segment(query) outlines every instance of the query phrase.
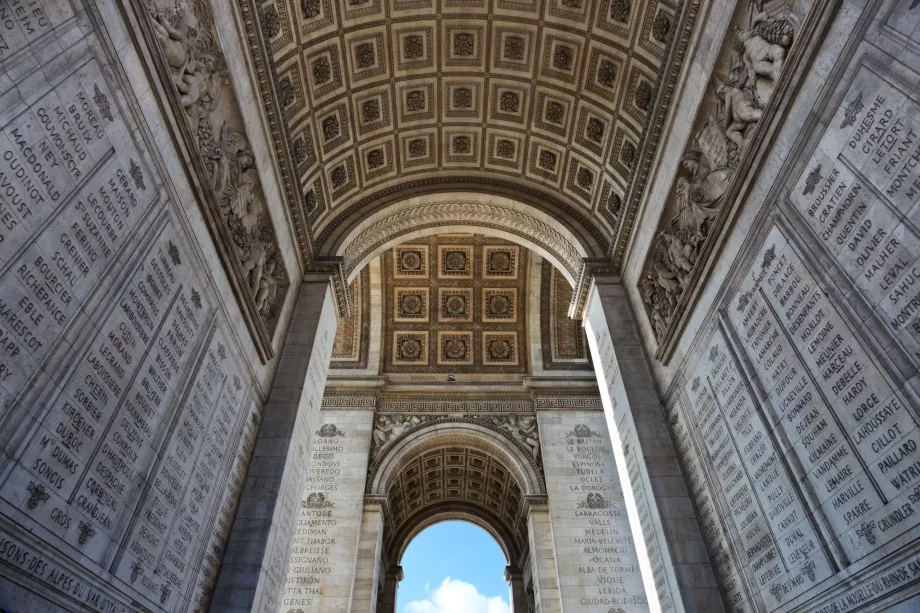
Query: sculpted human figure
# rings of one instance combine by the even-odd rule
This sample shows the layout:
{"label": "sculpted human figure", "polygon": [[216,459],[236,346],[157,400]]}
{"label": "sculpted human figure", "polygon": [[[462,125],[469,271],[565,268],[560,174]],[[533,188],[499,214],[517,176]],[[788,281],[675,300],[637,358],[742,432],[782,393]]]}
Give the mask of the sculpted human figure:
{"label": "sculpted human figure", "polygon": [[259,289],[259,285],[262,278],[269,253],[268,254],[269,245],[260,240],[254,240],[251,245],[245,257],[241,258],[241,264],[244,274],[249,281],[251,294],[255,297]]}
{"label": "sculpted human figure", "polygon": [[[693,270],[694,260],[694,251],[691,245],[684,244],[678,236],[668,231],[661,233],[661,238],[666,246],[666,251],[671,262],[679,268],[689,273]],[[680,274],[678,274],[678,280],[680,280]]]}
{"label": "sculpted human figure", "polygon": [[539,460],[540,454],[540,445],[537,430],[537,422],[535,418],[522,416],[518,418],[518,433],[523,442],[530,447],[532,455],[535,460]]}
{"label": "sculpted human figure", "polygon": [[762,117],[763,111],[755,105],[752,90],[746,88],[744,82],[731,78],[727,83],[716,85],[716,93],[721,103],[721,111],[719,115],[719,121],[722,126],[726,136],[730,139],[739,147],[744,147],[750,128],[756,125]]}
{"label": "sculpted human figure", "polygon": [[203,99],[206,93],[211,91],[215,86],[219,86],[219,78],[213,74],[214,61],[209,55],[203,54],[199,59],[191,59],[187,64],[184,73],[180,76],[176,86],[180,94],[180,102],[184,108],[189,109]]}
{"label": "sculpted human figure", "polygon": [[189,36],[190,33],[194,34],[195,30],[181,17],[177,28],[170,24],[168,12],[160,10],[150,22],[159,41],[168,65],[173,73],[174,78],[183,74],[190,56],[193,52],[194,36]]}
{"label": "sculpted human figure", "polygon": [[216,195],[223,201],[225,192],[232,183],[233,176],[240,172],[240,157],[247,147],[247,143],[243,135],[230,131],[225,121],[221,128],[219,137],[213,155],[215,162],[212,177],[212,187]]}
{"label": "sculpted human figure", "polygon": [[742,50],[742,55],[751,83],[759,76],[768,78],[774,83],[778,80],[784,65],[786,54],[786,49],[791,46],[795,28],[791,16],[787,18],[770,19],[766,14],[760,13],[753,18],[751,29],[737,28],[736,33],[736,43]]}
{"label": "sculpted human figure", "polygon": [[373,436],[376,448],[378,452],[382,449],[389,440],[393,430],[393,423],[390,417],[386,415],[381,415],[377,418],[373,434]]}
{"label": "sculpted human figure", "polygon": [[277,266],[277,262],[275,258],[271,258],[266,263],[264,271],[259,280],[259,286],[254,298],[257,310],[262,312],[265,308],[271,295],[276,286],[275,271]]}
{"label": "sculpted human figure", "polygon": [[681,165],[690,177],[688,192],[689,199],[706,217],[713,217],[716,213],[722,197],[727,189],[732,172],[728,167],[713,168],[712,163],[702,151],[694,149],[689,151],[682,156]]}
{"label": "sculpted human figure", "polygon": [[513,435],[516,431],[516,427],[513,416],[492,416],[491,421],[492,425],[498,428],[505,430]]}
{"label": "sculpted human figure", "polygon": [[396,415],[393,420],[391,438],[393,439],[397,438],[416,425],[420,424],[421,420],[416,416],[409,417],[402,415]]}

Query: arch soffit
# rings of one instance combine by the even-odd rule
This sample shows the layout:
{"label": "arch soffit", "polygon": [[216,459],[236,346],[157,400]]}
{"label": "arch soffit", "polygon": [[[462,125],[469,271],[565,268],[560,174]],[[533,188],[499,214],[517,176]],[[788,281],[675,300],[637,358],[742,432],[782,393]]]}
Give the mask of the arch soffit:
{"label": "arch soffit", "polygon": [[541,495],[545,493],[542,480],[524,453],[499,434],[482,425],[470,423],[451,423],[447,424],[435,422],[431,424],[425,424],[412,431],[386,449],[380,461],[375,463],[369,484],[368,495],[387,496],[389,484],[405,465],[413,460],[419,453],[448,446],[464,446],[480,449],[502,460],[508,469],[518,481],[524,495]]}
{"label": "arch soffit", "polygon": [[344,276],[350,282],[365,265],[380,253],[391,247],[419,237],[440,233],[479,232],[517,242],[540,254],[560,270],[572,286],[580,274],[584,258],[603,256],[595,244],[580,237],[567,226],[564,220],[541,211],[532,205],[505,197],[465,192],[449,192],[415,197],[395,202],[362,219],[357,220],[341,237],[329,255],[341,257]]}
{"label": "arch soffit", "polygon": [[514,564],[521,555],[513,536],[504,524],[485,509],[473,507],[469,502],[443,502],[426,509],[421,513],[412,524],[404,527],[393,537],[392,544],[391,559],[395,565],[400,565],[403,557],[408,547],[415,538],[425,530],[437,524],[447,521],[461,521],[472,524],[486,531],[496,542],[503,553],[508,564]]}

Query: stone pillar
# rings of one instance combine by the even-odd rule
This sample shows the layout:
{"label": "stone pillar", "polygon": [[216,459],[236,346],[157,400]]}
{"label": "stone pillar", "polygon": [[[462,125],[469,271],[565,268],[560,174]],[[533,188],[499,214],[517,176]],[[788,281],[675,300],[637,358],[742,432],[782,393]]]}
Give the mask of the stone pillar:
{"label": "stone pillar", "polygon": [[623,608],[633,613],[649,613],[647,590],[641,570],[641,558],[626,507],[623,483],[628,476],[617,467],[603,412],[599,410],[554,409],[538,411],[549,512],[552,525],[562,608],[567,611],[588,607],[593,611]]}
{"label": "stone pillar", "polygon": [[303,494],[305,467],[311,448],[311,435],[320,422],[320,407],[337,323],[332,289],[328,275],[308,275],[301,286],[263,417],[256,445],[240,499],[211,606],[212,612],[275,613],[280,605],[298,504]]}
{"label": "stone pillar", "polygon": [[526,603],[526,589],[524,583],[524,574],[515,566],[506,566],[504,577],[509,583],[511,598],[511,609],[513,613],[528,613]]}
{"label": "stone pillar", "polygon": [[585,323],[617,466],[621,475],[628,475],[630,479],[622,479],[628,514],[640,560],[650,604],[657,600],[663,612],[722,612],[724,607],[666,422],[665,413],[658,396],[640,337],[619,276],[597,276],[589,296],[585,316]]}
{"label": "stone pillar", "polygon": [[383,558],[383,538],[386,500],[381,497],[365,497],[363,514],[359,537],[351,613],[376,613],[381,575],[385,562]]}
{"label": "stone pillar", "polygon": [[402,566],[395,566],[387,570],[384,580],[383,587],[383,595],[381,601],[381,610],[376,613],[396,613],[398,584],[403,578]]}
{"label": "stone pillar", "polygon": [[528,497],[528,531],[535,609],[543,613],[562,613],[559,582],[550,516],[547,497]]}

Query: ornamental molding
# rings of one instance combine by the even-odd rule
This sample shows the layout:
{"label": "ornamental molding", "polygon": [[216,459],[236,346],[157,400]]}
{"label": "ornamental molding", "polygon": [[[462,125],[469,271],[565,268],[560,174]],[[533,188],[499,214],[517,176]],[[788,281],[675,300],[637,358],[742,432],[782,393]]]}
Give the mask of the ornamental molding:
{"label": "ornamental molding", "polygon": [[[543,190],[504,180],[471,176],[452,176],[447,178],[443,177],[419,179],[401,182],[397,185],[386,187],[350,205],[321,228],[315,240],[316,250],[321,251],[331,247],[346,220],[357,214],[363,219],[378,212],[382,207],[403,200],[410,194],[414,196],[436,193],[467,191],[476,191],[486,194],[511,194],[516,198],[526,198],[521,202],[533,201],[550,207],[561,213],[575,225],[583,229],[598,246],[598,250],[603,253],[610,249],[610,238],[600,230],[596,222],[586,217],[573,207],[567,204]],[[546,213],[553,214],[550,209]]]}
{"label": "ornamental molding", "polygon": [[502,413],[534,412],[533,397],[525,394],[492,394],[485,396],[472,396],[437,394],[414,394],[384,393],[379,400],[377,409],[378,413]]}
{"label": "ornamental molding", "polygon": [[569,409],[576,410],[580,409],[593,410],[603,410],[602,398],[598,395],[556,394],[551,395],[537,396],[535,405],[537,410]]}
{"label": "ornamental molding", "polygon": [[384,217],[364,229],[348,243],[342,254],[342,266],[347,279],[352,273],[383,246],[410,232],[430,228],[457,225],[491,228],[507,232],[528,240],[551,254],[567,271],[571,277],[576,279],[582,266],[582,257],[576,245],[550,225],[522,212],[504,206],[468,201],[448,201],[410,207]]}
{"label": "ornamental molding", "polygon": [[334,300],[338,317],[343,318],[351,315],[353,306],[351,293],[349,290],[348,277],[343,269],[342,258],[338,257],[326,257],[317,260],[305,270],[307,274],[312,273],[326,274],[330,275],[330,280],[332,284]]}
{"label": "ornamental molding", "polygon": [[327,388],[321,402],[321,408],[325,410],[353,409],[363,409],[372,410],[376,407],[378,395],[375,390],[364,390]]}

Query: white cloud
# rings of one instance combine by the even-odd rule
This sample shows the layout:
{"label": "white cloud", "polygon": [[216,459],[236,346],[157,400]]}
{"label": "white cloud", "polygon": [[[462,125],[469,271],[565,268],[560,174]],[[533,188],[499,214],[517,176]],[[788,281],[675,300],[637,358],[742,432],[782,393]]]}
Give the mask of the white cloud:
{"label": "white cloud", "polygon": [[466,582],[448,577],[433,591],[429,591],[428,599],[409,602],[404,609],[405,613],[511,613],[510,606],[506,600],[499,596],[489,597],[480,594],[476,586]]}

